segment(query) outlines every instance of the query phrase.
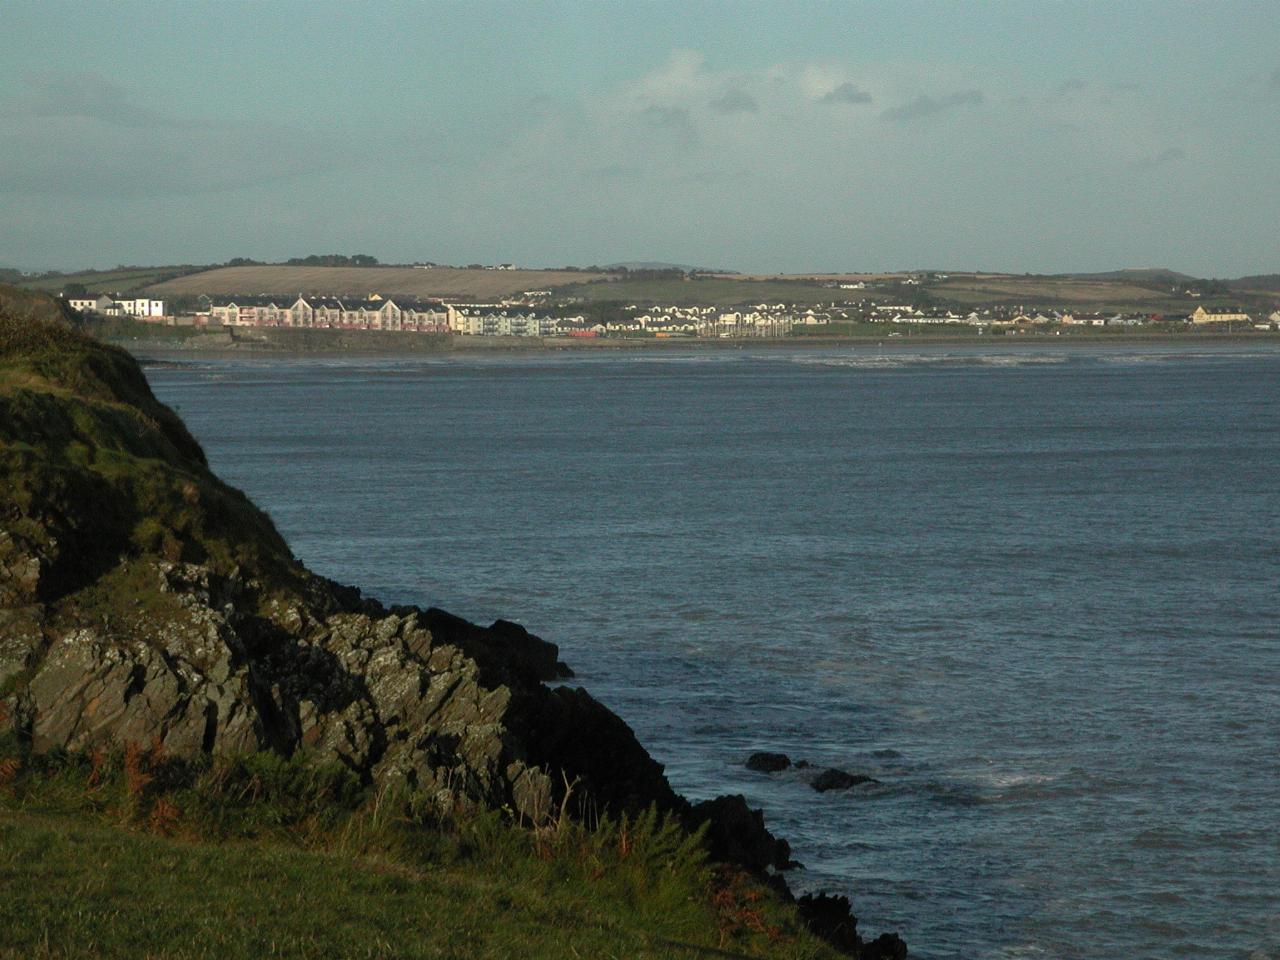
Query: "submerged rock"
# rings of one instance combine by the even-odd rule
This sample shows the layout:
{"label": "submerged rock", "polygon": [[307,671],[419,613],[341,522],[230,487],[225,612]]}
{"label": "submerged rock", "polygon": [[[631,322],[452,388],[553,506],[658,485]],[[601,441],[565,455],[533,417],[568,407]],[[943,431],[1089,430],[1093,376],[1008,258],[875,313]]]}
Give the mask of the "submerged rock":
{"label": "submerged rock", "polygon": [[748,769],[759,772],[769,773],[782,771],[791,766],[791,760],[786,754],[769,752],[755,752],[750,755],[745,765]]}
{"label": "submerged rock", "polygon": [[859,784],[879,782],[868,776],[857,774],[852,774],[836,768],[828,768],[817,775],[811,782],[813,789],[819,792],[847,789]]}

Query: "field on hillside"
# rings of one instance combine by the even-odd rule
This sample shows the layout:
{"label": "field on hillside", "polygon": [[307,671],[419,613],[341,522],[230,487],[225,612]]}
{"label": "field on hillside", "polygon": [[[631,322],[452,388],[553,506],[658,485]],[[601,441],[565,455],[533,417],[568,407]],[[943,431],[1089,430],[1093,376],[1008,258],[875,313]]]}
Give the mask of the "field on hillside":
{"label": "field on hillside", "polygon": [[300,294],[338,296],[365,296],[375,293],[385,296],[420,297],[466,297],[481,300],[519,294],[526,290],[545,289],[597,278],[602,274],[563,271],[511,270],[473,270],[444,267],[425,269],[406,267],[239,266],[219,268],[152,285],[146,292],[155,296],[204,295],[214,296],[259,295],[294,297]]}
{"label": "field on hillside", "polygon": [[948,279],[930,282],[926,288],[935,298],[967,304],[1016,303],[1031,306],[1069,305],[1073,306],[1104,305],[1120,308],[1165,308],[1186,306],[1188,311],[1194,307],[1189,298],[1173,295],[1165,285],[1148,286],[1124,280],[1106,280],[1035,276],[952,275]]}
{"label": "field on hillside", "polygon": [[87,291],[98,293],[125,293],[139,291],[146,287],[196,271],[203,271],[203,267],[175,265],[166,266],[127,268],[101,271],[91,270],[77,273],[45,277],[22,281],[20,285],[26,288],[57,294],[70,284],[82,284]]}
{"label": "field on hillside", "polygon": [[710,277],[685,280],[674,279],[652,280],[623,280],[595,283],[579,283],[558,292],[562,295],[580,297],[588,301],[622,301],[627,303],[668,305],[687,304],[722,306],[745,303],[780,302],[811,304],[860,298],[867,295],[867,291],[843,291],[812,282],[776,279],[760,280],[720,277]]}

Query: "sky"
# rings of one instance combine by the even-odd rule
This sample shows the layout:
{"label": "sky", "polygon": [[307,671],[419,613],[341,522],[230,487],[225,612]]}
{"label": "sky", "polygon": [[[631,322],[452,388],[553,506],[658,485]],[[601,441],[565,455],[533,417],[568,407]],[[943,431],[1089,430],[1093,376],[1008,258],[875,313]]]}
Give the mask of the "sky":
{"label": "sky", "polygon": [[31,270],[285,258],[316,253],[367,253],[385,262],[494,263],[552,266],[659,260],[750,273],[946,269],[1044,273],[1161,266],[1205,277],[1280,272],[1280,4],[1259,2],[724,3],[720,2],[258,2],[6,0],[0,28],[0,264]]}

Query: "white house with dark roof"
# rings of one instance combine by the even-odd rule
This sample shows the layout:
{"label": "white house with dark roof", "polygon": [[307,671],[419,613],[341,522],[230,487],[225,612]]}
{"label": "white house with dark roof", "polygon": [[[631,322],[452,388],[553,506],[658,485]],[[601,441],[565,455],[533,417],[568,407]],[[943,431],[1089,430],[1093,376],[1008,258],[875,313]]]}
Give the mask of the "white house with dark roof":
{"label": "white house with dark roof", "polygon": [[115,301],[104,294],[87,294],[81,297],[70,297],[66,299],[71,308],[83,313],[105,313],[115,306]]}

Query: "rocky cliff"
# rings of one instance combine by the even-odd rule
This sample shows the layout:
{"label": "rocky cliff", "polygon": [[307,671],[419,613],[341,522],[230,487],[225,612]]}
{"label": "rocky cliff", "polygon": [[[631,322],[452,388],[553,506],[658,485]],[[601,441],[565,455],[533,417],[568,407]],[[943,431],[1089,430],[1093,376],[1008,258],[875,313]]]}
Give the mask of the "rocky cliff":
{"label": "rocky cliff", "polygon": [[507,808],[523,821],[541,823],[557,809],[568,783],[581,810],[622,812],[652,805],[679,814],[691,827],[707,820],[714,855],[759,870],[787,865],[789,850],[738,797],[693,806],[677,795],[627,725],[582,689],[558,682],[570,675],[553,645],[504,620],[482,628],[436,609],[390,608],[308,571],[292,554],[268,517],[211,473],[199,446],[173,412],[156,401],[132,357],[81,334],[51,301],[0,301],[0,707],[34,752],[158,742],[170,756],[236,755],[265,750],[343,763],[368,784],[414,791],[445,813],[460,804]]}

